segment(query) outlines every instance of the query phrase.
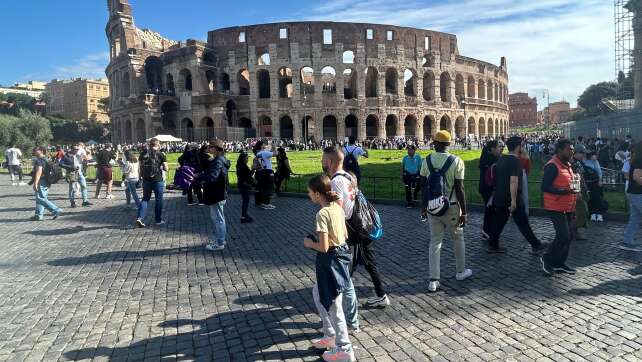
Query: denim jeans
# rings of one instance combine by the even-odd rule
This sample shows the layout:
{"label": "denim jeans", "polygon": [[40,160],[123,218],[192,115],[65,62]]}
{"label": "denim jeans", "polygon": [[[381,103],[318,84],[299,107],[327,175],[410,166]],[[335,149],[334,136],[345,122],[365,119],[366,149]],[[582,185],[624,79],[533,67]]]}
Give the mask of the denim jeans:
{"label": "denim jeans", "polygon": [[349,283],[346,287],[343,292],[343,304],[342,306],[345,311],[345,317],[347,321],[347,325],[353,328],[359,328],[358,309],[358,301],[356,293],[353,282],[350,277],[348,280]]}
{"label": "denim jeans", "polygon": [[635,241],[636,235],[639,229],[640,224],[642,217],[642,194],[633,194],[627,193],[627,200],[628,198],[630,212],[628,225],[626,226],[624,234],[624,244],[631,245],[638,245],[642,244],[642,243]]}
{"label": "denim jeans", "polygon": [[224,208],[227,200],[223,200],[215,204],[209,206],[210,210],[210,216],[213,223],[214,229],[214,239],[216,243],[220,246],[224,246],[226,243],[226,228],[224,210]]}
{"label": "denim jeans", "polygon": [[[86,179],[82,172],[78,172],[78,179],[77,181],[79,185],[81,190],[82,200],[84,202],[88,202],[88,195]],[[72,203],[76,202],[75,201],[76,195],[76,191],[73,186],[74,182],[70,182],[69,185],[69,198]]]}
{"label": "denim jeans", "polygon": [[137,207],[140,205],[140,200],[138,196],[137,191],[136,184],[137,186],[138,181],[131,181],[127,180],[126,182],[125,180],[125,185],[126,205],[130,205],[132,197]]}
{"label": "denim jeans", "polygon": [[143,198],[138,207],[138,219],[142,220],[145,218],[148,204],[151,199],[152,192],[154,193],[155,201],[155,220],[157,223],[162,221],[163,194],[165,186],[164,181],[151,181],[143,180]]}
{"label": "denim jeans", "polygon": [[61,211],[59,207],[58,207],[52,202],[48,200],[48,196],[49,186],[39,185],[38,190],[35,194],[36,199],[35,216],[42,219],[44,215],[44,210],[45,208],[52,213],[57,213]]}
{"label": "denim jeans", "polygon": [[322,322],[324,337],[335,337],[335,344],[343,348],[344,350],[352,347],[349,337],[344,313],[342,307],[342,293],[339,293],[328,311],[327,309],[321,304],[317,284],[313,288],[313,299]]}

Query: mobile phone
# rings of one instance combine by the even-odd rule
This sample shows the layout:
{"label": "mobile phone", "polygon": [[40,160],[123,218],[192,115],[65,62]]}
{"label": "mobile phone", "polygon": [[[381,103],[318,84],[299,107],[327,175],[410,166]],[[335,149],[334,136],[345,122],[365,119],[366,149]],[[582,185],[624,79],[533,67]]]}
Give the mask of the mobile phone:
{"label": "mobile phone", "polygon": [[310,239],[315,242],[318,242],[318,240],[316,236],[312,234],[308,234],[306,237]]}

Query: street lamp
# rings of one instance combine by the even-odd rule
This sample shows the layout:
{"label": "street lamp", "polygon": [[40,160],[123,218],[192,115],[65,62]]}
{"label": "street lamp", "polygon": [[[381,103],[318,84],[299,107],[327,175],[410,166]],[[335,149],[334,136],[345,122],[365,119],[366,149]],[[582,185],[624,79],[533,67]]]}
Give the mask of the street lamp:
{"label": "street lamp", "polygon": [[547,133],[550,129],[550,93],[549,89],[543,89],[542,98],[546,98],[547,100],[547,105],[545,118],[546,126]]}

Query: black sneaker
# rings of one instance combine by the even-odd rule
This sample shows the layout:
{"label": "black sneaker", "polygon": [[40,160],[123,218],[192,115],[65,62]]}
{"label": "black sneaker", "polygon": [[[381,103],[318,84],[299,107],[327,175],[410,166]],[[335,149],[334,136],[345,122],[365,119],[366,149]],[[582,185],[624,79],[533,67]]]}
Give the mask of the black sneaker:
{"label": "black sneaker", "polygon": [[553,268],[554,271],[560,273],[564,273],[574,275],[572,274],[576,274],[576,269],[572,268],[565,264],[560,267],[557,267]]}
{"label": "black sneaker", "polygon": [[548,275],[552,275],[554,271],[552,267],[545,261],[543,257],[540,257],[540,260],[542,267],[543,272]]}
{"label": "black sneaker", "polygon": [[82,207],[86,207],[94,205],[93,204],[87,201],[82,203]]}
{"label": "black sneaker", "polygon": [[411,203],[406,203],[406,208],[409,209],[413,208],[413,204]]}
{"label": "black sneaker", "polygon": [[144,228],[145,226],[144,222],[140,219],[137,219],[136,221],[136,225],[140,228]]}
{"label": "black sneaker", "polygon": [[503,254],[507,252],[507,249],[503,247],[488,247],[486,251],[490,254]]}
{"label": "black sneaker", "polygon": [[530,251],[531,255],[539,255],[543,253],[543,252],[547,250],[547,246],[541,243],[536,247],[533,246]]}
{"label": "black sneaker", "polygon": [[76,208],[77,206],[75,202],[72,202],[70,206],[72,208]]}
{"label": "black sneaker", "polygon": [[241,217],[241,222],[242,224],[247,223],[251,223],[255,221],[250,217]]}

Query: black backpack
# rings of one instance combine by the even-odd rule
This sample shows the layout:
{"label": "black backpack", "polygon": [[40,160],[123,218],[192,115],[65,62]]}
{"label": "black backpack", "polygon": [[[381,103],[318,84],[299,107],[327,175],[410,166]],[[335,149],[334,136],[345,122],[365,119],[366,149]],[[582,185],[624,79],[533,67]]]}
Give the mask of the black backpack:
{"label": "black backpack", "polygon": [[161,170],[160,151],[151,149],[141,156],[141,164],[142,166],[141,171],[141,175],[143,179],[153,179],[160,175],[161,175]]}
{"label": "black backpack", "polygon": [[63,173],[61,168],[58,162],[51,162],[47,161],[45,165],[43,171],[43,177],[46,182],[51,185],[58,183],[63,177]]}
{"label": "black backpack", "polygon": [[[352,151],[348,153],[344,159],[343,167],[346,172],[352,172],[358,175],[359,167],[358,161],[354,153],[356,151],[357,147],[355,146]],[[347,151],[347,146],[346,149]]]}
{"label": "black backpack", "polygon": [[423,207],[426,208],[428,213],[434,216],[444,216],[450,207],[450,199],[454,191],[454,186],[451,191],[450,195],[446,195],[446,173],[455,161],[455,156],[449,155],[443,166],[439,169],[435,169],[432,163],[432,155],[429,155],[426,159],[426,163],[430,173],[424,180],[422,188],[423,192]]}

